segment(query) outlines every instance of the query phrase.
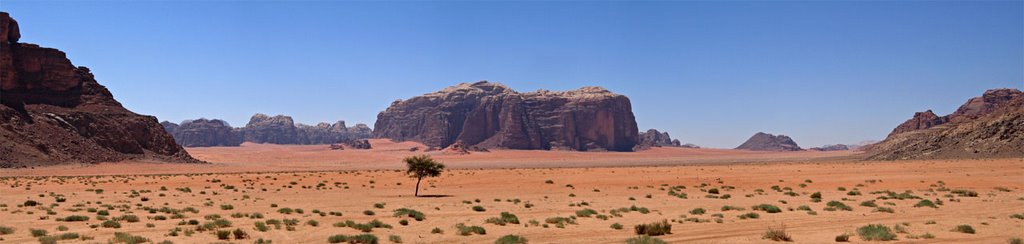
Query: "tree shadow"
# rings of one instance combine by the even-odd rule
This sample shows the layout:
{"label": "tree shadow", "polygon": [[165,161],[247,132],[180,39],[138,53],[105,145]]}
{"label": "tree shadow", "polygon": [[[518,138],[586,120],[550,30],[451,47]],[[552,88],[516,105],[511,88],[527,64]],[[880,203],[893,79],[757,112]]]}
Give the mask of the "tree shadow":
{"label": "tree shadow", "polygon": [[422,198],[441,198],[454,197],[451,195],[420,195],[417,197]]}

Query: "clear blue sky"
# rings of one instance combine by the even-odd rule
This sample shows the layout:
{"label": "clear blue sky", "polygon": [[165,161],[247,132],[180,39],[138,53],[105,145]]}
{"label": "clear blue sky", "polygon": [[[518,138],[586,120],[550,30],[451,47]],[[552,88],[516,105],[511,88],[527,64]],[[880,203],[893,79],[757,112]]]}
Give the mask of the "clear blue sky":
{"label": "clear blue sky", "polygon": [[519,91],[572,89],[596,84],[630,97],[641,130],[656,127],[684,141],[712,147],[735,147],[757,131],[790,135],[803,147],[883,138],[890,130],[916,112],[931,109],[943,115],[987,89],[1003,87],[1024,88],[1024,4],[1020,1],[853,1],[597,2],[398,2],[103,1],[2,1],[0,9],[11,13],[20,23],[24,41],[64,50],[76,65],[88,66],[128,109],[172,121],[203,117],[224,119],[236,126],[244,125],[253,113],[287,114],[304,123],[340,120],[370,124],[392,101],[437,90],[457,83],[484,80],[502,82]]}

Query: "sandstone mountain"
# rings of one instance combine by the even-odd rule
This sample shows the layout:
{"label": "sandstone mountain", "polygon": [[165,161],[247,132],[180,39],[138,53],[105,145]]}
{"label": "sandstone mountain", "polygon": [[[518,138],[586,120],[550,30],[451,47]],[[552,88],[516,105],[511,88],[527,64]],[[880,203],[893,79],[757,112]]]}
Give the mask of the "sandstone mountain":
{"label": "sandstone mountain", "polygon": [[75,67],[62,51],[26,43],[19,43],[20,34],[17,22],[6,12],[0,12],[0,119],[0,164],[0,168],[52,165],[68,163],[88,163],[130,160],[159,160],[171,162],[201,162],[194,159],[166,133],[155,117],[136,114],[124,108],[105,87],[98,83],[87,67]]}
{"label": "sandstone mountain", "polygon": [[761,132],[758,132],[735,149],[740,149],[758,151],[799,151],[803,150],[790,137],[783,135],[774,135]]}
{"label": "sandstone mountain", "polygon": [[631,151],[639,140],[637,127],[629,99],[599,87],[586,87],[575,90],[560,92],[541,90],[535,92],[519,93],[499,83],[482,82],[464,83],[435,92],[393,102],[385,111],[379,113],[374,128],[373,137],[388,138],[400,141],[409,140],[421,142],[431,147],[444,148],[457,142],[468,147],[522,149],[554,149],[584,151]]}
{"label": "sandstone mountain", "polygon": [[650,129],[645,132],[639,134],[639,142],[634,148],[635,151],[644,150],[654,147],[672,147],[695,148],[700,148],[693,144],[683,144],[677,139],[672,139],[668,132],[661,132],[655,129]]}
{"label": "sandstone mountain", "polygon": [[243,140],[256,143],[289,144],[328,144],[346,142],[354,140],[369,138],[372,134],[372,130],[365,124],[358,124],[352,127],[346,127],[345,121],[339,121],[333,124],[324,123],[320,123],[314,126],[300,124],[296,124],[290,116],[278,115],[273,117],[263,114],[255,114],[251,118],[248,124],[244,127],[237,129],[238,133],[242,135]]}
{"label": "sandstone mountain", "polygon": [[820,147],[816,147],[810,148],[807,150],[816,151],[838,151],[851,150],[849,146],[844,144],[836,144],[834,145],[825,145]]}
{"label": "sandstone mountain", "polygon": [[915,114],[915,117],[899,126],[883,141],[863,148],[869,153],[869,159],[891,160],[902,159],[946,159],[1000,157],[1024,157],[1024,105],[1024,93],[1015,89],[996,89],[987,91],[980,97],[971,98],[954,112],[933,121],[942,121],[939,123],[914,129],[907,124],[923,124],[915,122],[935,115],[928,112]]}
{"label": "sandstone mountain", "polygon": [[225,121],[215,119],[209,120],[202,118],[195,120],[189,120],[183,121],[180,125],[165,121],[161,123],[167,132],[171,133],[177,143],[185,147],[199,147],[222,146],[239,146],[242,142],[242,138],[240,134]]}

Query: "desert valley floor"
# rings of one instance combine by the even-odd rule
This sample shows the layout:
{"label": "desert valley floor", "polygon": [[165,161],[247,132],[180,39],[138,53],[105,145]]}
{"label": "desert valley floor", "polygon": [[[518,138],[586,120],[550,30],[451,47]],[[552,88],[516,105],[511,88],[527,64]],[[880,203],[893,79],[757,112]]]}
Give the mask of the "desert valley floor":
{"label": "desert valley floor", "polygon": [[[189,243],[251,243],[263,238],[278,243],[327,243],[330,236],[372,234],[385,243],[491,243],[509,233],[524,237],[532,243],[621,243],[634,236],[633,226],[665,220],[672,225],[671,234],[656,237],[672,243],[765,243],[762,234],[770,228],[784,227],[796,243],[834,243],[837,235],[851,234],[850,242],[865,242],[855,234],[858,227],[881,223],[896,232],[896,242],[929,243],[1006,243],[1010,238],[1024,238],[1024,159],[896,161],[859,161],[857,152],[759,152],[712,149],[660,148],[634,153],[499,150],[462,155],[430,154],[450,167],[441,177],[424,179],[419,199],[412,196],[416,181],[403,174],[401,158],[422,153],[407,150],[417,144],[374,140],[372,150],[331,150],[325,145],[296,146],[248,144],[238,147],[188,148],[190,154],[212,164],[194,165],[131,162],[0,170],[0,227],[11,227],[14,232],[0,235],[3,243],[40,243],[40,237],[74,233],[78,236],[57,243],[100,243],[130,239],[126,236],[115,238],[116,231],[158,242]],[[482,227],[485,233],[459,234],[462,225]],[[417,211],[420,220],[394,211],[405,208]],[[959,224],[972,226],[974,234],[953,231]],[[237,239],[232,230],[244,230],[244,239]]]}

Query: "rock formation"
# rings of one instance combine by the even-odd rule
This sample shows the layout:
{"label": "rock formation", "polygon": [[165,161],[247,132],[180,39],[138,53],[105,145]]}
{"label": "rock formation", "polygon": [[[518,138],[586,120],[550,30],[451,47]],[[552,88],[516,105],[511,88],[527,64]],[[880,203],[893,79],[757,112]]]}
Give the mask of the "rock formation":
{"label": "rock formation", "polygon": [[803,150],[790,137],[783,135],[778,135],[778,136],[761,132],[758,132],[735,149],[740,149],[758,151],[798,151]]}
{"label": "rock formation", "polygon": [[161,123],[168,132],[172,134],[178,144],[187,147],[233,146],[238,146],[242,143],[242,139],[241,135],[225,121],[215,119],[209,120],[202,118],[195,120],[189,120],[183,121],[181,125],[174,124],[166,121]]}
{"label": "rock formation", "polygon": [[445,148],[456,142],[483,148],[535,149],[558,149],[582,151],[631,151],[639,140],[637,128],[629,99],[599,87],[586,87],[571,91],[559,92],[540,90],[535,92],[519,93],[501,84],[482,81],[470,84],[464,83],[420,96],[394,102],[384,111],[379,114],[373,130],[374,137],[393,139],[397,141],[411,140],[421,142],[431,147]]}
{"label": "rock formation", "polygon": [[346,144],[349,148],[356,149],[372,149],[372,146],[367,139],[357,139],[355,140],[351,140],[346,143]]}
{"label": "rock formation", "polygon": [[124,108],[105,87],[98,83],[88,68],[74,66],[62,51],[26,43],[18,43],[20,34],[17,22],[5,12],[0,12],[0,88],[0,145],[0,168],[50,165],[73,163],[113,162],[127,160],[159,160],[171,162],[198,162],[179,146],[157,121],[155,117],[136,114]]}
{"label": "rock formation", "polygon": [[1015,89],[996,89],[987,91],[981,96],[970,99],[953,113],[942,117],[947,122],[915,130],[896,130],[883,141],[862,148],[869,153],[869,159],[889,160],[904,159],[961,159],[999,157],[1024,157],[1024,106],[1024,93]]}
{"label": "rock formation", "polygon": [[847,146],[849,145],[840,144],[837,144],[833,145],[826,145],[819,147],[814,147],[807,150],[816,151],[840,151],[849,150],[851,149]]}
{"label": "rock formation", "polygon": [[655,129],[650,129],[643,133],[640,133],[639,138],[639,142],[634,148],[635,151],[643,150],[648,149],[654,147],[672,147],[695,148],[700,148],[693,144],[682,144],[679,140],[671,138],[668,132],[661,132]]}
{"label": "rock formation", "polygon": [[991,113],[997,109],[1024,95],[1022,92],[1016,89],[995,89],[984,92],[982,96],[971,98],[954,112],[948,115],[940,117],[936,115],[930,110],[915,113],[913,117],[896,127],[889,135],[889,137],[897,134],[930,128],[936,126],[948,123],[956,123],[970,121]]}
{"label": "rock formation", "polygon": [[263,114],[255,114],[251,118],[249,123],[244,127],[237,129],[245,141],[257,143],[288,144],[328,144],[352,141],[353,140],[369,138],[373,132],[366,124],[358,124],[352,127],[346,127],[345,121],[339,121],[333,124],[324,123],[320,123],[315,126],[300,124],[296,124],[290,116],[278,115],[273,117]]}

